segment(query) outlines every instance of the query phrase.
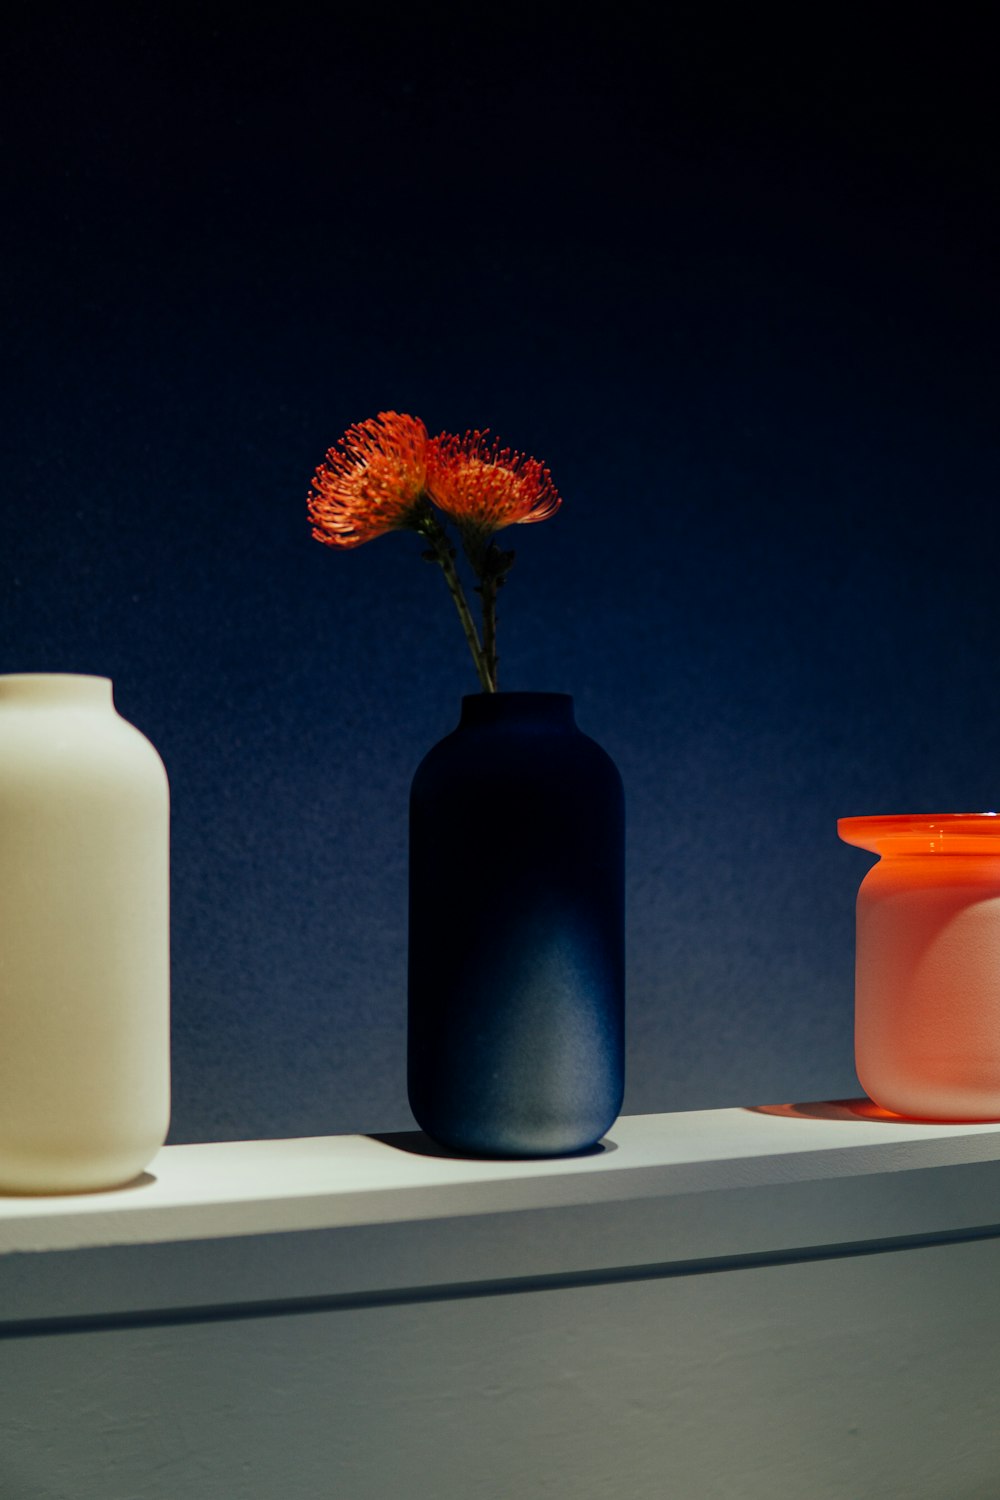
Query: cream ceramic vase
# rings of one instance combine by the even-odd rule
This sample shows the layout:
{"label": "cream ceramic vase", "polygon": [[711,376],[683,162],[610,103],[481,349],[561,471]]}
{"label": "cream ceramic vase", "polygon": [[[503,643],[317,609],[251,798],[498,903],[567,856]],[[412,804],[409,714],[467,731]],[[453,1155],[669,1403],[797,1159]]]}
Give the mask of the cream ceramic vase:
{"label": "cream ceramic vase", "polygon": [[150,742],[116,712],[108,678],[64,674],[0,675],[0,1193],[82,1192],[124,1184],[142,1171],[166,1138],[169,1116],[169,1065],[168,784],[163,764]]}

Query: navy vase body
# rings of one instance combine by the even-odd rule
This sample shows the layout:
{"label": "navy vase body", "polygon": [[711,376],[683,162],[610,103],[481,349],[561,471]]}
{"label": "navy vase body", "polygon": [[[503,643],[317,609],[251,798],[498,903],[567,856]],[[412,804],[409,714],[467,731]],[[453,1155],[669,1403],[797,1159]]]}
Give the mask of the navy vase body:
{"label": "navy vase body", "polygon": [[524,1157],[569,1155],[594,1145],[618,1116],[624,1088],[624,797],[621,777],[608,754],[576,727],[571,696],[545,693],[498,693],[464,697],[460,725],[429,752],[414,775],[410,805],[408,1087],[411,1110],[422,1129],[441,1144],[465,1154]]}

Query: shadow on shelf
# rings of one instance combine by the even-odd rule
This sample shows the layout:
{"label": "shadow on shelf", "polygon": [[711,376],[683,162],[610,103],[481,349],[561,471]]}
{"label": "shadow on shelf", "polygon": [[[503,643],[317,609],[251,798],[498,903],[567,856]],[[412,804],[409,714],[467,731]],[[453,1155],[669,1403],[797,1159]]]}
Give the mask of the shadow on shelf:
{"label": "shadow on shelf", "polygon": [[895,1125],[915,1124],[940,1124],[944,1122],[897,1115],[886,1110],[865,1097],[855,1099],[747,1107],[747,1112],[791,1119],[817,1119],[846,1122],[883,1122]]}
{"label": "shadow on shelf", "polygon": [[514,1162],[519,1164],[529,1161],[587,1158],[599,1156],[619,1149],[611,1140],[603,1140],[585,1150],[563,1156],[559,1154],[549,1157],[524,1157],[480,1154],[453,1150],[438,1143],[420,1130],[399,1132],[373,1133],[369,1138],[398,1150],[414,1155],[455,1160],[473,1160]]}

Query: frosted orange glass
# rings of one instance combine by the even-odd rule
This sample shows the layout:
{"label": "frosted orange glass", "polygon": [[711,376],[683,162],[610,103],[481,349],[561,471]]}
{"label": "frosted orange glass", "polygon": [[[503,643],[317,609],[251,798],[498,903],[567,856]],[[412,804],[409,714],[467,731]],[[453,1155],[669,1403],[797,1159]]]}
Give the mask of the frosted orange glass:
{"label": "frosted orange glass", "polygon": [[896,1114],[955,1122],[1000,1119],[1000,817],[991,813],[854,817],[838,820],[841,839],[882,856],[861,883],[857,903],[855,1016],[856,1065],[861,1085],[876,1104]]}

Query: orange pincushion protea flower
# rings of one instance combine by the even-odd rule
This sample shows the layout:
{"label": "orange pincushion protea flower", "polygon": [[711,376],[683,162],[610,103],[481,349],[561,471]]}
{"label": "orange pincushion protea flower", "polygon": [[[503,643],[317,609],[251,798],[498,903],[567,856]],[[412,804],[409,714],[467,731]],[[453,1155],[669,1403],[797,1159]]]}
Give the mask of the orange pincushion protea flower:
{"label": "orange pincushion protea flower", "polygon": [[[545,520],[562,505],[547,468],[535,459],[488,441],[486,431],[468,431],[463,438],[443,433],[429,442],[425,425],[418,418],[390,411],[350,427],[315,473],[307,503],[313,538],[333,547],[352,548],[392,530],[408,529],[418,534],[427,546],[422,556],[439,566],[457,610],[483,692],[497,692],[497,596],[514,560],[514,551],[501,551],[492,540],[494,533],[508,526]],[[465,556],[475,575],[482,613],[482,639],[477,630],[456,564],[457,552],[433,505],[456,524]]]}
{"label": "orange pincushion protea flower", "polygon": [[457,523],[462,531],[485,539],[509,525],[537,522],[551,517],[562,504],[547,468],[537,460],[487,441],[486,431],[470,431],[461,438],[442,433],[427,446],[427,489],[434,503]]}
{"label": "orange pincushion protea flower", "polygon": [[377,417],[352,426],[328,454],[314,476],[307,506],[314,539],[339,548],[352,548],[389,531],[412,528],[425,491],[427,433],[423,422],[406,414],[380,412]]}

